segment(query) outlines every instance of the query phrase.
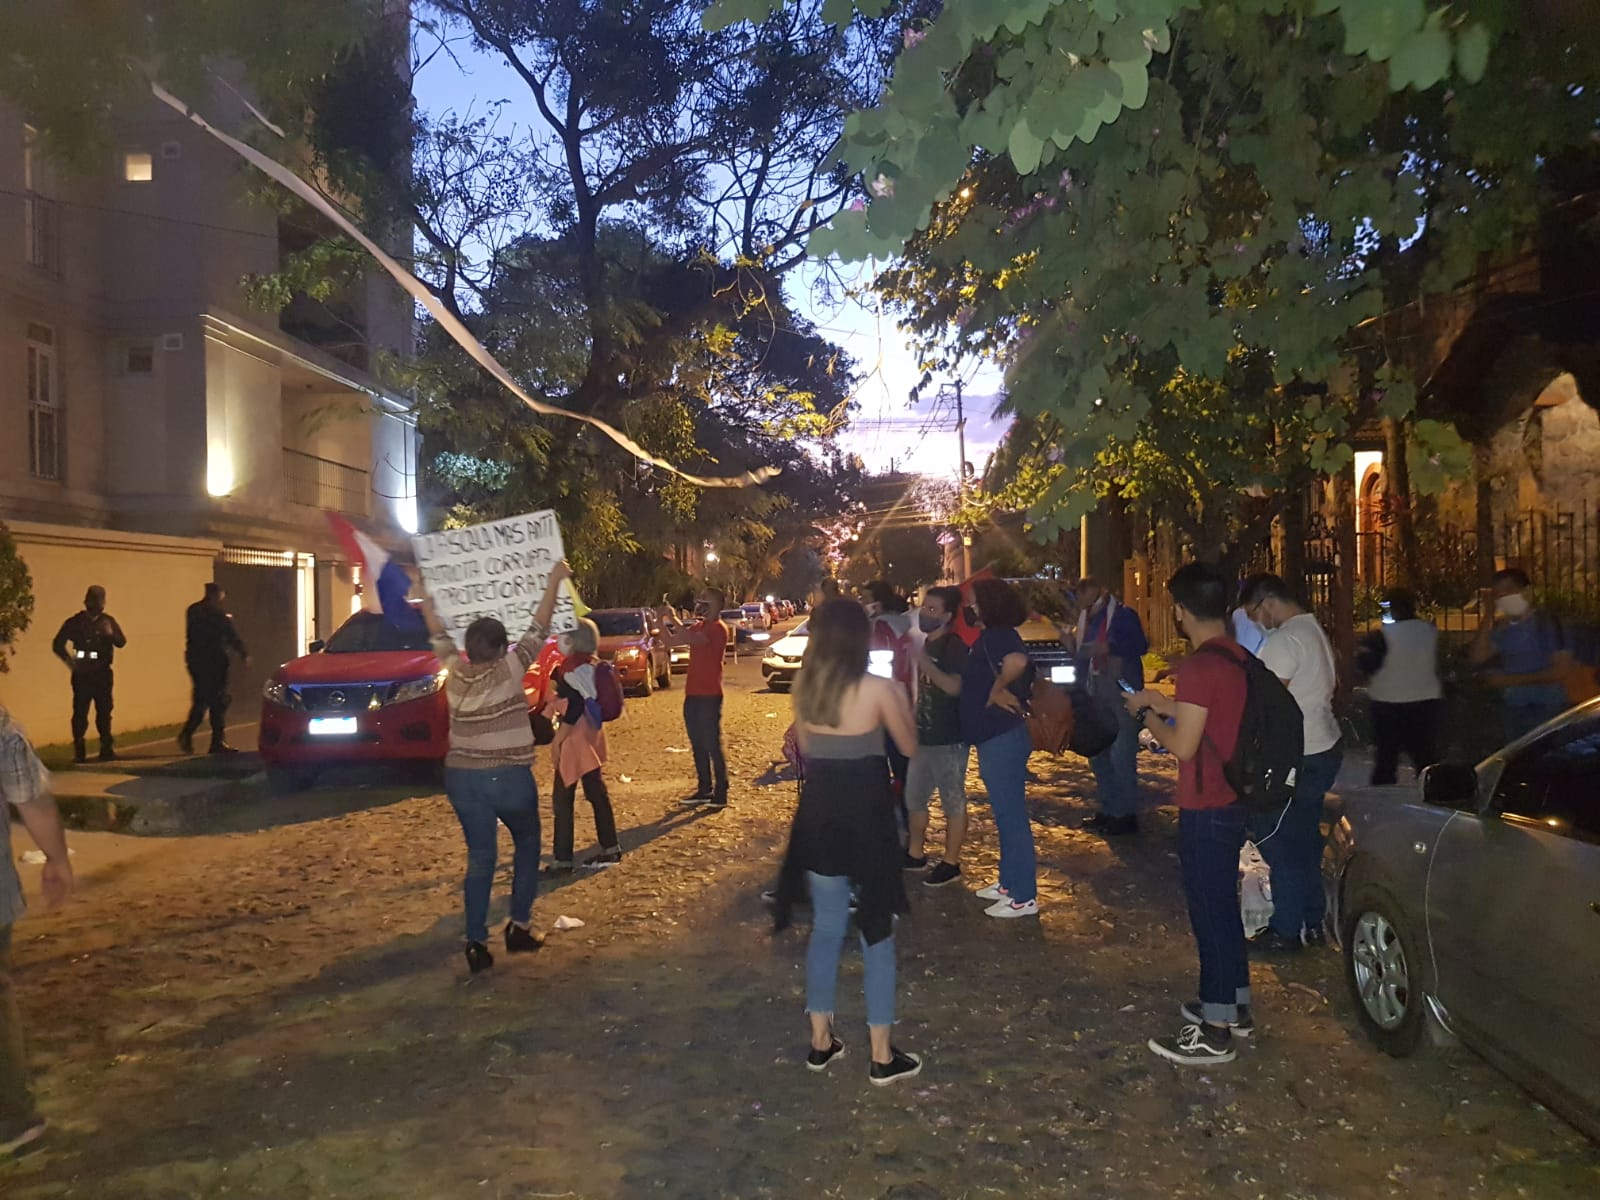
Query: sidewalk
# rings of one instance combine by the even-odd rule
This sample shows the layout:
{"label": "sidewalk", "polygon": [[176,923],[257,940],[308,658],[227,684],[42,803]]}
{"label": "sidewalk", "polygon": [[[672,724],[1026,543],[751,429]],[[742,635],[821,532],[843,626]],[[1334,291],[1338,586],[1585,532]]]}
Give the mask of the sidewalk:
{"label": "sidewalk", "polygon": [[[175,737],[127,746],[115,762],[74,766],[52,772],[53,788],[64,819],[71,828],[150,834],[190,833],[204,822],[218,799],[238,796],[241,789],[252,788],[262,769],[255,752],[224,756],[181,754]],[[229,726],[227,735],[232,745],[255,747],[257,723],[251,722]]]}

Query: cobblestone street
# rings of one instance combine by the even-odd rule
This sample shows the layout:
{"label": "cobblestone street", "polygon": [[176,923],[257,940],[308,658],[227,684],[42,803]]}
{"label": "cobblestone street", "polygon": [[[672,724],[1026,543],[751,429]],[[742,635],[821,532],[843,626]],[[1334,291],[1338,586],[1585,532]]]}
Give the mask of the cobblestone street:
{"label": "cobblestone street", "polygon": [[[0,1173],[0,1191],[13,1200],[211,1197],[310,1198],[813,1198],[945,1200],[985,1197],[1592,1197],[1600,1193],[1600,1155],[1467,1051],[1437,1050],[1409,1063],[1386,1059],[1360,1040],[1334,954],[1256,968],[1259,1035],[1229,1067],[1184,1073],[1146,1052],[1145,1038],[1177,1027],[1177,1004],[1193,992],[1195,959],[1179,892],[1172,809],[1152,809],[1142,835],[1110,846],[1075,829],[1089,807],[1082,763],[1034,759],[1043,910],[1040,921],[990,922],[969,892],[991,878],[995,831],[977,793],[965,886],[915,893],[899,941],[902,1021],[895,1042],[927,1057],[922,1077],[898,1089],[869,1088],[858,955],[847,954],[838,1007],[848,1055],[826,1076],[801,1070],[804,930],[773,939],[759,892],[774,875],[795,791],[772,770],[790,711],[747,660],[730,669],[725,731],[736,788],[728,811],[692,813],[676,804],[693,783],[677,690],[631,702],[612,738],[611,778],[627,857],[620,867],[544,886],[535,915],[544,930],[563,914],[586,924],[470,982],[459,953],[460,830],[442,796],[332,789],[240,810],[230,831],[180,840],[78,834],[79,896],[59,913],[38,909],[17,928],[18,984],[52,1136],[47,1149]],[[1171,760],[1145,755],[1148,804],[1170,802]],[[541,753],[540,780],[548,836],[549,768]],[[580,858],[593,833],[580,803]],[[504,920],[505,878],[493,913]]]}

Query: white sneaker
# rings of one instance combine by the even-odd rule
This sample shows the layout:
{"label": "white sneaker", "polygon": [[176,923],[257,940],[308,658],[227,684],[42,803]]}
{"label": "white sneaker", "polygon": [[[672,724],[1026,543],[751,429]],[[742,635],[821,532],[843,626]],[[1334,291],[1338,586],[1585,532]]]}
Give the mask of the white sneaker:
{"label": "white sneaker", "polygon": [[1002,919],[1017,918],[1037,915],[1039,910],[1037,900],[1032,900],[1020,903],[1012,901],[1008,898],[1003,898],[984,911],[988,916]]}
{"label": "white sneaker", "polygon": [[976,897],[983,900],[995,901],[1009,898],[1009,893],[997,882],[976,892]]}

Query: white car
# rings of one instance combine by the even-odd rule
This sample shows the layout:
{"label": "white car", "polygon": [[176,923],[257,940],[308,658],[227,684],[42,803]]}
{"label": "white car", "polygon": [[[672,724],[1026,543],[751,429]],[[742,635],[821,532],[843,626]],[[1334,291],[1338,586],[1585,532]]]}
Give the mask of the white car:
{"label": "white car", "polygon": [[787,690],[801,667],[803,657],[808,641],[808,620],[803,622],[780,638],[768,648],[761,665],[762,674],[773,690]]}

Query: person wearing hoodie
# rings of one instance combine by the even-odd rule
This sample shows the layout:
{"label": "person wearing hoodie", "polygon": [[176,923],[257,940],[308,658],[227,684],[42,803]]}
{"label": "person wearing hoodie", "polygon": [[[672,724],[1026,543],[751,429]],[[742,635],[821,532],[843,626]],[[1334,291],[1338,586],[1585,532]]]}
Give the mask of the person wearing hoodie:
{"label": "person wearing hoodie", "polygon": [[599,635],[596,624],[585,618],[557,638],[562,660],[553,675],[555,737],[551,748],[556,767],[553,795],[554,834],[552,873],[565,873],[573,870],[574,816],[576,792],[581,782],[584,796],[593,809],[599,853],[583,865],[597,869],[619,864],[622,858],[612,803],[602,773],[608,756],[606,735],[598,701],[597,670],[612,668],[596,659]]}

